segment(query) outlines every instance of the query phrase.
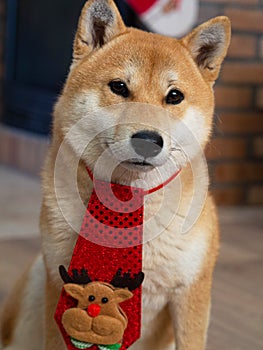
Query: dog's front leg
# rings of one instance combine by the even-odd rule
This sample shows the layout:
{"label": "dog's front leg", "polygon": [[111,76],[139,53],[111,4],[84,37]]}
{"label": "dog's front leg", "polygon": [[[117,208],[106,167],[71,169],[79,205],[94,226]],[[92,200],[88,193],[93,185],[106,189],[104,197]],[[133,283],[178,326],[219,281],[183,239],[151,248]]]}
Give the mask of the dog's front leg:
{"label": "dog's front leg", "polygon": [[58,291],[48,277],[46,287],[46,303],[45,336],[45,350],[66,350],[65,344],[58,327],[54,319],[54,316],[58,301],[60,296],[61,290]]}
{"label": "dog's front leg", "polygon": [[182,287],[173,293],[170,304],[170,310],[172,317],[176,340],[176,350],[204,350],[206,346],[207,330],[209,322],[211,295],[211,276],[206,276],[204,275],[188,288]]}

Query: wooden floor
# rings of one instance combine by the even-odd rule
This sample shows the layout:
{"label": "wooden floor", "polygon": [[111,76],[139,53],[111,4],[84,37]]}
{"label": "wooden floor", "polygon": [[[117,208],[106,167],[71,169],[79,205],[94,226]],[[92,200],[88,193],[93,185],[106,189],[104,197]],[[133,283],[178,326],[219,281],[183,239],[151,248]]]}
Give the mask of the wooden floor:
{"label": "wooden floor", "polygon": [[[215,275],[213,293],[213,303],[207,350],[263,350],[263,231],[263,208],[220,208],[220,215],[222,238],[221,252]],[[39,249],[39,240],[34,236],[23,238],[21,233],[16,239],[13,234],[11,238],[1,234],[1,223],[7,221],[9,213],[5,212],[5,217],[0,217],[0,306],[17,278],[26,266],[33,258]],[[5,204],[0,200],[0,209]],[[15,195],[12,200],[17,201]],[[2,184],[0,175],[0,188]],[[37,194],[35,201],[39,198]],[[34,211],[35,206],[31,206]],[[33,232],[36,227],[32,227]]]}
{"label": "wooden floor", "polygon": [[244,209],[221,210],[222,241],[220,258],[216,269],[213,292],[213,298],[211,324],[209,333],[208,346],[209,350],[263,350],[263,210],[259,208],[257,210]]}

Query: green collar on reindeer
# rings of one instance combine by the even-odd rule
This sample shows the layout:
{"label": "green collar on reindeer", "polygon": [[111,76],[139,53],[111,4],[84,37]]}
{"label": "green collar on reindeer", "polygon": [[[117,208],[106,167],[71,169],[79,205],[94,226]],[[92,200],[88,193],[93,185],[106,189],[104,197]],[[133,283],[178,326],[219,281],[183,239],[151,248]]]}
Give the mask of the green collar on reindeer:
{"label": "green collar on reindeer", "polygon": [[[74,346],[78,349],[87,349],[91,348],[94,344],[84,342],[76,340],[76,339],[71,338],[71,341]],[[100,345],[96,344],[96,345],[99,349],[100,350],[119,350],[121,348],[121,344],[104,345]]]}

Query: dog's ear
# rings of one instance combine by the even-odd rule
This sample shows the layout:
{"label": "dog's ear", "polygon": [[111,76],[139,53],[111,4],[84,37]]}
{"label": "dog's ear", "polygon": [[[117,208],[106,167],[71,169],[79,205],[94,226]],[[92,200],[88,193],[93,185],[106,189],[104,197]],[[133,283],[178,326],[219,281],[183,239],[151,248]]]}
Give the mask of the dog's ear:
{"label": "dog's ear", "polygon": [[224,16],[220,16],[206,22],[195,29],[189,34],[181,40],[182,44],[190,51],[191,55],[199,68],[202,74],[206,80],[212,82],[216,80],[218,76],[222,62],[226,54],[230,42],[231,30],[230,20]]}
{"label": "dog's ear", "polygon": [[74,53],[73,55],[75,60],[79,59],[91,51],[99,48],[117,36],[125,32],[126,27],[113,0],[88,0],[84,7],[81,14],[74,44]]}

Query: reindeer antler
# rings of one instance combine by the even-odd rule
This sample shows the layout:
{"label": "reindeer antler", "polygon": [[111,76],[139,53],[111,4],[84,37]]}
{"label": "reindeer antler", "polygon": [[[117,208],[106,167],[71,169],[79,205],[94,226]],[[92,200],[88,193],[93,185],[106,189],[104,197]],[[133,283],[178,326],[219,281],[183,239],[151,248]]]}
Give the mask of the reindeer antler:
{"label": "reindeer antler", "polygon": [[132,291],[138,288],[143,282],[144,278],[144,274],[143,272],[139,272],[139,273],[134,275],[134,277],[131,277],[131,273],[130,272],[122,274],[122,270],[120,267],[110,283],[113,286],[117,288],[127,288],[131,291]]}
{"label": "reindeer antler", "polygon": [[63,265],[60,265],[59,268],[59,272],[62,279],[67,285],[67,283],[82,284],[87,284],[91,282],[93,282],[92,281],[88,275],[87,270],[83,268],[80,274],[79,273],[77,269],[73,269],[72,272],[73,272],[73,276],[71,277],[68,273],[66,269]]}

